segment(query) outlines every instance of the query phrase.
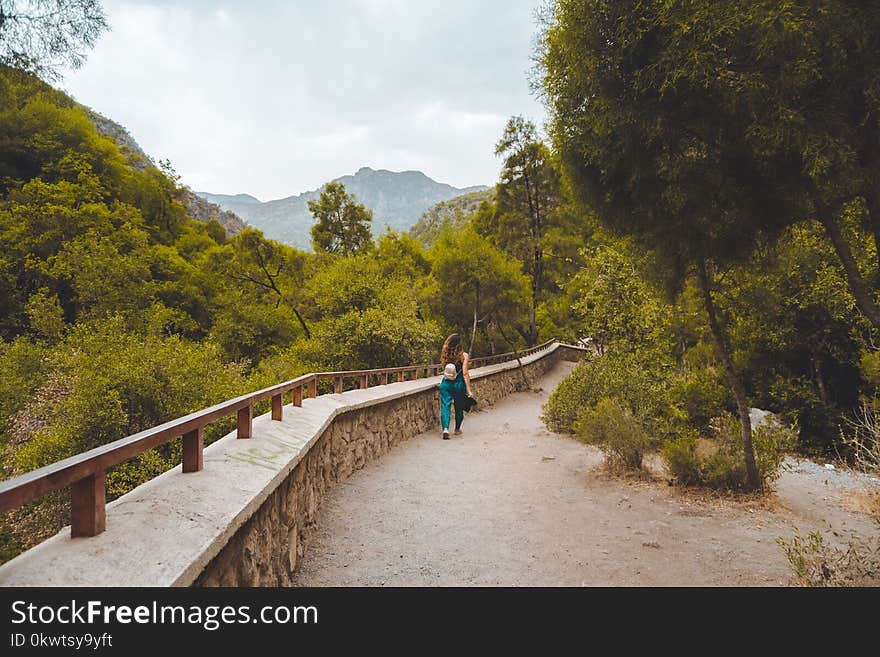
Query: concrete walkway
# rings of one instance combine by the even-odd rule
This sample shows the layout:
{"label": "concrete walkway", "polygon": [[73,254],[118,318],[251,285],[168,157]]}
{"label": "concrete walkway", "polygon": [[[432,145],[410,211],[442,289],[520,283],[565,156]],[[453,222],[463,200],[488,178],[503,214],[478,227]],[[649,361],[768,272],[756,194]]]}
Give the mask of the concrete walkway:
{"label": "concrete walkway", "polygon": [[[549,433],[538,417],[550,391],[575,365],[563,361],[534,386],[541,391],[514,394],[487,410],[465,416],[464,435],[441,441],[439,430],[408,440],[329,491],[296,579],[300,586],[593,585],[760,585],[787,583],[790,569],[774,537],[791,537],[794,523],[806,529],[817,527],[823,520],[806,525],[807,515],[778,496],[762,503],[724,499],[699,499],[657,480],[616,478],[603,473],[599,451],[570,437]],[[836,501],[824,497],[838,523],[870,527],[870,522],[840,509]],[[781,481],[780,489],[800,498],[804,492],[792,483],[794,474]]]}

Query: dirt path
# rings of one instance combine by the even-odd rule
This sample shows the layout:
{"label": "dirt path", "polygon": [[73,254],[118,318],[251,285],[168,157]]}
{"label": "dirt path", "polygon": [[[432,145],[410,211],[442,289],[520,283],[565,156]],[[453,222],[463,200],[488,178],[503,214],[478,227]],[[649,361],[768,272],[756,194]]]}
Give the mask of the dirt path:
{"label": "dirt path", "polygon": [[789,567],[775,537],[791,537],[794,524],[804,531],[831,526],[839,530],[873,531],[869,518],[842,508],[853,485],[843,474],[806,461],[784,475],[775,496],[759,505],[745,501],[702,499],[666,485],[662,480],[615,479],[602,472],[600,452],[571,438],[549,433],[539,419],[541,406],[554,386],[573,366],[562,362],[537,384],[543,391],[514,394],[486,411],[467,415],[462,434],[444,442],[436,431],[409,440],[333,488],[327,496],[295,583],[302,586],[593,585],[776,585],[788,582]]}

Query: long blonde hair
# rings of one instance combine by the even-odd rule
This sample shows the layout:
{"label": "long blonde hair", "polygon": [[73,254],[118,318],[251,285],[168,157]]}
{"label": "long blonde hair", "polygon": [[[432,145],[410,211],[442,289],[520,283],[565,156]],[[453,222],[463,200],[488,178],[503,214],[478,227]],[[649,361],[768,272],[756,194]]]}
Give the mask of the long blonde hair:
{"label": "long blonde hair", "polygon": [[463,349],[460,337],[458,333],[453,333],[447,338],[442,347],[440,361],[441,366],[445,366],[449,362],[456,364],[462,360]]}

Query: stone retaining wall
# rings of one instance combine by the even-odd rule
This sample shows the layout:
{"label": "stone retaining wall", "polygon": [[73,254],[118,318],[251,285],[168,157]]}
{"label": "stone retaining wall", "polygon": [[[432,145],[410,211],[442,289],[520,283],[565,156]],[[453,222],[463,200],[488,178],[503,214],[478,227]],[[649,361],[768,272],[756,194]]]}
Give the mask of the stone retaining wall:
{"label": "stone retaining wall", "polygon": [[[397,443],[433,429],[439,430],[439,402],[436,387],[376,404],[342,412],[336,416],[286,478],[272,491],[261,505],[208,564],[194,582],[194,586],[280,586],[289,585],[318,517],[318,510],[325,492],[335,483],[343,480],[371,460],[381,456]],[[485,408],[511,393],[525,389],[522,372],[518,367],[492,366],[473,371],[472,384],[480,408]],[[558,360],[580,360],[584,351],[556,344],[554,350],[540,357],[527,359],[524,368],[527,379],[533,382],[549,371]]]}

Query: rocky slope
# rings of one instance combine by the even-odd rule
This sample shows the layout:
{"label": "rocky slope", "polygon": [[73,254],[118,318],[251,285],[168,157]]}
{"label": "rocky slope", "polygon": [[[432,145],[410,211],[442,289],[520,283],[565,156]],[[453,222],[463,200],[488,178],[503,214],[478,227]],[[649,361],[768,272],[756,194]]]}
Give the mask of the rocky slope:
{"label": "rocky slope", "polygon": [[99,114],[90,108],[81,106],[95,127],[99,134],[112,138],[118,145],[123,154],[127,156],[132,167],[142,171],[148,166],[155,166],[155,162],[148,156],[125,128],[119,124]]}
{"label": "rocky slope", "polygon": [[183,187],[180,191],[179,200],[186,208],[191,217],[200,221],[207,222],[213,219],[218,221],[225,229],[228,236],[235,235],[243,230],[247,224],[235,213],[224,209],[215,203],[211,203],[194,192],[188,187]]}

